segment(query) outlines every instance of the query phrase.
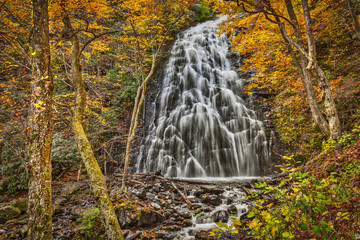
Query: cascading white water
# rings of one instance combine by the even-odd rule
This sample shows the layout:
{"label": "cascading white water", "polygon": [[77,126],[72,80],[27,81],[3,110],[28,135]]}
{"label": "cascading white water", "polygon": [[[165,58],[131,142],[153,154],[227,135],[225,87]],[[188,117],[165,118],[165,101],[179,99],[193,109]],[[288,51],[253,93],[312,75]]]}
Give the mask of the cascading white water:
{"label": "cascading white water", "polygon": [[248,108],[246,103],[241,97],[244,79],[240,79],[234,70],[229,59],[229,46],[226,36],[217,37],[215,33],[217,25],[223,20],[219,19],[200,24],[181,33],[172,48],[164,76],[158,112],[146,142],[147,154],[145,168],[140,166],[145,164],[137,163],[137,171],[149,171],[154,172],[160,170],[162,174],[168,177],[219,177],[242,176],[258,176],[262,174],[262,166],[269,158],[268,148],[263,123],[257,119],[254,111]]}

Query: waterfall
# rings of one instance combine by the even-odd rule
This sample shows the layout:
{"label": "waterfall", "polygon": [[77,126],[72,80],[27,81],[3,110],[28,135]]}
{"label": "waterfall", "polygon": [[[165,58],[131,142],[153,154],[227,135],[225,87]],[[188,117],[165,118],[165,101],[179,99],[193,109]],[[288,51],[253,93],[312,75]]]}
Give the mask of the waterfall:
{"label": "waterfall", "polygon": [[264,164],[269,158],[268,145],[265,134],[263,123],[256,118],[255,112],[251,109],[251,105],[241,98],[244,79],[239,78],[229,59],[229,44],[225,35],[216,36],[216,27],[223,19],[205,22],[180,33],[172,48],[171,53],[164,74],[162,87],[157,112],[145,144],[145,161],[140,159],[136,165],[137,171],[149,171],[154,172],[160,170],[165,177],[223,177],[246,176],[258,176],[262,174]]}

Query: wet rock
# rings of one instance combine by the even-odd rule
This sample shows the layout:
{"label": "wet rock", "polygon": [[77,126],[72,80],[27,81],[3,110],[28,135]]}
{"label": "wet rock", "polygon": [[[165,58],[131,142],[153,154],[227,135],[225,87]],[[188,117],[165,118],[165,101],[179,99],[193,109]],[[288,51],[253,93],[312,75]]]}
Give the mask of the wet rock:
{"label": "wet rock", "polygon": [[220,210],[216,212],[212,215],[212,218],[215,223],[216,222],[220,222],[227,223],[227,222],[229,218],[229,212],[226,210]]}
{"label": "wet rock", "polygon": [[196,240],[214,240],[218,238],[214,236],[209,236],[209,232],[202,231],[197,233],[196,232],[195,239]]}
{"label": "wet rock", "polygon": [[229,214],[236,215],[237,214],[237,210],[236,206],[232,205],[230,206],[229,206],[227,210]]}
{"label": "wet rock", "polygon": [[213,221],[209,214],[203,213],[199,214],[196,218],[196,223],[208,223],[213,222]]}
{"label": "wet rock", "polygon": [[121,228],[125,228],[135,223],[136,221],[136,217],[137,217],[134,213],[134,215],[131,214],[131,210],[127,209],[124,207],[120,207],[115,210],[115,212],[119,221]]}
{"label": "wet rock", "polygon": [[175,212],[176,210],[177,214],[184,218],[190,218],[191,216],[190,217],[190,212],[185,208],[179,207],[175,207]]}
{"label": "wet rock", "polygon": [[221,198],[219,196],[213,195],[204,195],[201,197],[201,201],[206,204],[211,204],[215,206],[220,205],[221,203]]}
{"label": "wet rock", "polygon": [[2,224],[10,220],[17,218],[21,215],[21,210],[18,208],[14,207],[10,205],[6,205],[1,207],[0,208],[0,224]]}
{"label": "wet rock", "polygon": [[155,211],[148,210],[148,211],[141,210],[138,217],[138,226],[150,226],[154,224],[163,222],[165,219],[165,217],[157,212]]}
{"label": "wet rock", "polygon": [[167,231],[178,231],[182,228],[181,227],[180,225],[171,225],[167,226],[163,226],[161,229]]}
{"label": "wet rock", "polygon": [[161,231],[155,232],[155,239],[171,240],[174,239],[175,235],[174,237],[174,233],[173,235],[172,233],[162,230]]}
{"label": "wet rock", "polygon": [[180,224],[184,227],[188,227],[193,225],[192,221],[188,219],[186,219]]}
{"label": "wet rock", "polygon": [[191,204],[192,205],[188,208],[191,210],[200,209],[204,206],[203,205],[202,203],[195,203]]}
{"label": "wet rock", "polygon": [[22,214],[26,212],[28,207],[28,202],[26,198],[19,198],[19,199],[11,201],[10,204],[10,205],[19,209],[20,209],[21,213]]}
{"label": "wet rock", "polygon": [[70,183],[66,183],[63,187],[60,194],[61,196],[68,197],[72,195],[77,192],[80,188],[80,185],[76,182],[68,182]]}
{"label": "wet rock", "polygon": [[215,195],[219,195],[223,193],[224,191],[224,189],[222,189],[216,186],[201,186],[201,189],[206,193],[214,194]]}
{"label": "wet rock", "polygon": [[194,196],[199,197],[207,192],[203,191],[205,190],[199,189],[194,192]]}

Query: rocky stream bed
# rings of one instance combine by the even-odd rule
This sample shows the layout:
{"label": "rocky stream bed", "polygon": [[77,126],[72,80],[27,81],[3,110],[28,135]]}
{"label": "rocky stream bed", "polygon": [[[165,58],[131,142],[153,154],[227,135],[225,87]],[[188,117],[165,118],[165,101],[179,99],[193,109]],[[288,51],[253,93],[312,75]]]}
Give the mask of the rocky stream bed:
{"label": "rocky stream bed", "polygon": [[[130,174],[128,181],[129,193],[125,195],[119,194],[121,183],[122,174],[115,174],[107,180],[113,202],[126,240],[137,239],[217,239],[248,239],[252,237],[246,234],[246,229],[240,230],[236,234],[224,229],[218,233],[222,236],[212,237],[208,236],[212,229],[219,228],[215,223],[222,222],[231,225],[231,219],[245,217],[248,210],[249,203],[246,199],[246,192],[253,191],[255,182],[260,179],[222,179],[222,181],[211,179],[202,180],[196,179],[168,179],[155,174],[143,173]],[[83,217],[86,210],[96,206],[89,182],[85,180],[53,183],[53,233],[54,239],[100,239],[101,225],[98,230],[100,234],[95,238],[90,238],[80,231],[79,219]],[[26,239],[26,223],[27,219],[26,210],[27,203],[25,197],[9,202],[0,203],[0,239]]]}

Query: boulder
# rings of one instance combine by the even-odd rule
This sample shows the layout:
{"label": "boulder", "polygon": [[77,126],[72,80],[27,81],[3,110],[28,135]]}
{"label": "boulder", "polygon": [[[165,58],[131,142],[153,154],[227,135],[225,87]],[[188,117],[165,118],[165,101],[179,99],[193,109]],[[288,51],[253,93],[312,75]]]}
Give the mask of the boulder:
{"label": "boulder", "polygon": [[70,209],[70,213],[74,218],[78,218],[83,216],[86,209],[81,206],[75,205],[76,206],[72,206]]}
{"label": "boulder", "polygon": [[229,206],[227,210],[229,214],[234,215],[238,214],[237,213],[237,207],[234,205],[230,205],[232,206]]}
{"label": "boulder", "polygon": [[165,217],[157,212],[155,211],[150,210],[144,211],[145,210],[140,210],[138,217],[138,226],[151,226],[155,224],[157,225],[165,221]]}
{"label": "boulder", "polygon": [[21,210],[18,208],[10,205],[7,205],[0,207],[0,224],[2,224],[10,220],[18,218],[21,214]]}
{"label": "boulder", "polygon": [[227,222],[229,218],[229,212],[226,210],[219,210],[212,214],[212,218],[214,222],[220,222],[227,223]]}
{"label": "boulder", "polygon": [[19,198],[19,199],[11,201],[10,204],[12,206],[16,208],[20,209],[20,210],[22,214],[26,212],[28,207],[28,200],[25,198]]}
{"label": "boulder", "polygon": [[215,195],[219,195],[223,193],[224,191],[224,189],[222,189],[216,186],[201,186],[202,191],[206,193],[214,194]]}
{"label": "boulder", "polygon": [[125,228],[135,223],[137,218],[136,214],[132,214],[132,212],[131,210],[126,208],[127,207],[120,207],[115,210],[117,211],[115,211],[120,224],[121,228]]}
{"label": "boulder", "polygon": [[76,182],[68,182],[70,183],[66,183],[61,191],[60,195],[66,197],[68,197],[72,195],[78,191],[80,187],[80,185]]}
{"label": "boulder", "polygon": [[221,204],[221,202],[222,202],[220,197],[215,195],[204,195],[201,197],[201,201],[206,204],[210,204],[216,206]]}

